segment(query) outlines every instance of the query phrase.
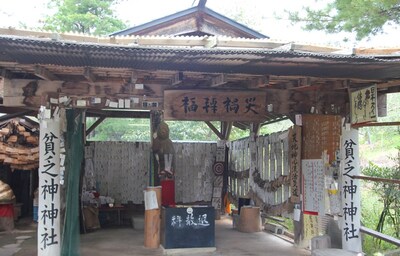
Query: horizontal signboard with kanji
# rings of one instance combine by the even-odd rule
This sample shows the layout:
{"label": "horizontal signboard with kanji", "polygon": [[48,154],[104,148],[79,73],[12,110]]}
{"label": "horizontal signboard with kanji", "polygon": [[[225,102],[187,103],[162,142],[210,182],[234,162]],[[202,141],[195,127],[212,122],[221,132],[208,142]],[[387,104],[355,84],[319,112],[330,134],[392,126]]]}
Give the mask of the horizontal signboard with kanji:
{"label": "horizontal signboard with kanji", "polygon": [[168,120],[187,120],[210,121],[245,121],[260,122],[266,119],[266,93],[261,91],[218,91],[208,90],[204,91],[174,90],[166,90],[164,93],[164,118]]}

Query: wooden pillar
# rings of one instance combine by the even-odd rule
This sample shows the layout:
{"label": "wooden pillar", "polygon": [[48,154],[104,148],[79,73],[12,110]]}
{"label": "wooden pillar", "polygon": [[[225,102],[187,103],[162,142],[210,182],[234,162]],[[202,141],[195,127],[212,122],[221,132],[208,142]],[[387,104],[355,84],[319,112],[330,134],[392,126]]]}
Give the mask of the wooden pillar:
{"label": "wooden pillar", "polygon": [[360,230],[361,226],[361,194],[360,179],[354,179],[353,175],[360,175],[359,152],[358,129],[342,129],[341,148],[341,163],[340,161],[341,184],[340,188],[341,192],[341,208],[343,211],[343,216],[340,217],[340,226],[342,234],[342,246],[344,250],[362,253],[362,238]]}
{"label": "wooden pillar", "polygon": [[[150,132],[151,136],[150,141],[151,139],[151,145],[153,146],[154,139],[156,135],[158,128],[160,124],[163,119],[163,115],[162,111],[152,111],[154,110],[150,111]],[[151,153],[150,161],[149,180],[149,186],[158,186],[160,185],[160,181],[157,173],[158,167],[159,169],[158,163],[152,151]]]}
{"label": "wooden pillar", "polygon": [[144,246],[147,248],[158,248],[160,245],[160,229],[161,207],[161,187],[147,187],[145,194],[145,208],[146,208],[145,212],[144,235]]}
{"label": "wooden pillar", "polygon": [[61,236],[60,227],[60,155],[60,118],[52,116],[51,110],[43,108],[39,113],[40,126],[39,153],[39,182],[38,237],[38,255],[48,255],[55,256],[60,255]]}

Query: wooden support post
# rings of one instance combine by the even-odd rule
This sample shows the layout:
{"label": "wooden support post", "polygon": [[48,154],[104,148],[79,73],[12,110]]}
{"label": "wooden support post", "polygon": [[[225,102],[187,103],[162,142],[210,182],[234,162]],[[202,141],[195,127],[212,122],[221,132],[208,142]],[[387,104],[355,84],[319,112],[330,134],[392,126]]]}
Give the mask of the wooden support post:
{"label": "wooden support post", "polygon": [[211,79],[211,87],[217,87],[225,84],[229,81],[227,81],[227,77],[226,74],[221,74],[216,76]]}
{"label": "wooden support post", "polygon": [[217,135],[219,139],[224,140],[224,138],[223,134],[219,131],[218,130],[210,121],[205,121],[205,122],[210,129]]}
{"label": "wooden support post", "polygon": [[98,125],[104,121],[106,117],[101,117],[95,121],[86,131],[86,136],[90,134]]}
{"label": "wooden support post", "polygon": [[86,67],[84,71],[84,72],[83,76],[90,82],[94,83],[96,81],[96,77],[93,73],[91,69],[88,67]]}
{"label": "wooden support post", "polygon": [[228,140],[229,138],[233,123],[234,122],[221,122],[221,129],[220,134],[224,137],[220,140]]}
{"label": "wooden support post", "polygon": [[[150,123],[151,143],[152,147],[153,145],[154,139],[154,135],[155,135],[161,122],[163,119],[163,113],[160,111],[151,110],[153,111],[150,111]],[[157,170],[158,170],[158,162],[155,157],[152,151],[151,154],[151,163],[149,173],[149,186],[158,186],[161,184],[160,183]]]}
{"label": "wooden support post", "polygon": [[252,140],[256,140],[256,139],[259,135],[261,125],[259,124],[261,123],[251,123],[250,126],[250,135],[252,139]]}
{"label": "wooden support post", "polygon": [[178,72],[174,74],[171,79],[171,85],[177,85],[181,83],[182,83],[183,79],[183,72]]}
{"label": "wooden support post", "polygon": [[[60,120],[53,118],[49,118],[45,113],[41,113],[40,123],[39,166],[39,189],[49,187],[49,184],[55,184],[51,186],[59,186],[60,182]],[[61,242],[62,240],[60,227],[61,221],[60,214],[55,214],[51,219],[51,221],[46,221],[46,218],[38,218],[38,231],[37,248],[41,255],[61,255]],[[61,211],[60,200],[61,189],[54,189],[53,193],[49,196],[46,196],[46,193],[39,193],[39,203],[38,210],[40,214],[49,210],[49,206],[51,206],[52,211],[57,212]],[[42,238],[51,232],[52,239],[50,244],[48,240]],[[45,110],[50,112],[50,109]]]}
{"label": "wooden support post", "polygon": [[145,197],[145,207],[150,209],[145,210],[144,236],[144,246],[147,248],[159,248],[160,244],[160,229],[161,207],[161,191],[162,191],[161,187],[149,187],[146,189],[146,193],[154,191],[157,200],[158,208],[152,207],[148,204]]}

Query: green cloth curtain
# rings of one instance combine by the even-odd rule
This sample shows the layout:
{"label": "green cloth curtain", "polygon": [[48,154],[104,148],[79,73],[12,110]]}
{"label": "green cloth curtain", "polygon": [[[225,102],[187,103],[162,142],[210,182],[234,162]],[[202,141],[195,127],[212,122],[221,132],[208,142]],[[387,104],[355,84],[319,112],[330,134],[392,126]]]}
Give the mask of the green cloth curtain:
{"label": "green cloth curtain", "polygon": [[65,172],[66,178],[65,182],[66,188],[66,204],[65,219],[63,233],[61,255],[66,256],[71,256],[80,255],[80,240],[79,211],[80,207],[79,202],[79,190],[81,167],[84,152],[83,137],[83,128],[82,121],[83,115],[81,110],[73,109],[66,110],[67,127],[67,131],[65,135],[65,149],[66,147]]}

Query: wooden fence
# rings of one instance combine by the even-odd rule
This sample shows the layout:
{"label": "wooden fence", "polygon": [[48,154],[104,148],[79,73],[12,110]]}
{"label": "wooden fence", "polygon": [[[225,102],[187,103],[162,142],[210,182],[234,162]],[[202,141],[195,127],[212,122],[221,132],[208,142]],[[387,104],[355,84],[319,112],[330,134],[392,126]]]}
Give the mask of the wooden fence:
{"label": "wooden fence", "polygon": [[238,200],[239,197],[244,197],[251,198],[269,214],[280,215],[287,213],[290,208],[286,206],[290,203],[291,192],[290,190],[289,145],[289,131],[276,133],[266,136],[260,136],[253,141],[249,138],[231,142],[229,146],[229,169],[228,190],[233,200]]}
{"label": "wooden fence", "polygon": [[[85,161],[86,183],[89,190],[92,186],[98,189],[101,195],[107,195],[115,198],[117,202],[124,203],[131,201],[136,204],[141,204],[143,201],[143,191],[147,186],[149,182],[150,154],[151,154],[150,143],[146,142],[93,142],[85,148]],[[216,143],[206,143],[174,142],[175,156],[175,198],[177,202],[188,203],[199,201],[211,201],[212,196],[214,175],[212,168],[214,162],[217,147]]]}

